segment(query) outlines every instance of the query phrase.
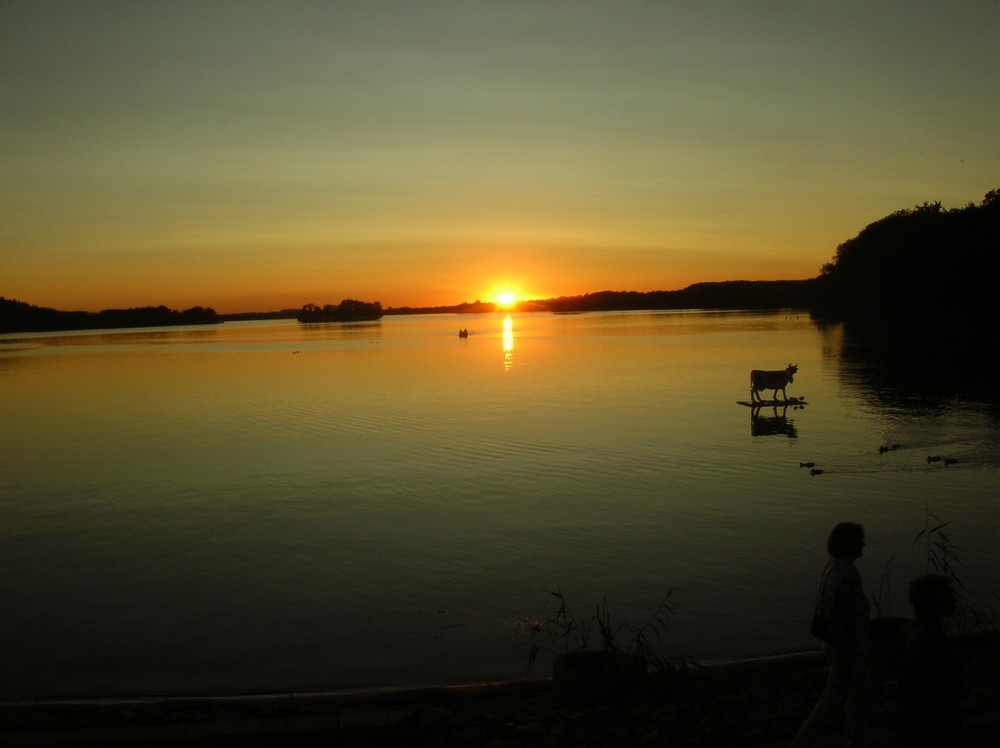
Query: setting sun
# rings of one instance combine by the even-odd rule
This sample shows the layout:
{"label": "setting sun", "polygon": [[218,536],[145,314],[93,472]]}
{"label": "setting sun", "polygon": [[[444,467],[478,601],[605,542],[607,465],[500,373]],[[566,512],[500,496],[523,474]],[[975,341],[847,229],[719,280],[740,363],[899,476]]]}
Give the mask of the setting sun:
{"label": "setting sun", "polygon": [[514,303],[517,299],[513,293],[509,292],[502,292],[497,295],[496,302],[503,306],[509,306]]}

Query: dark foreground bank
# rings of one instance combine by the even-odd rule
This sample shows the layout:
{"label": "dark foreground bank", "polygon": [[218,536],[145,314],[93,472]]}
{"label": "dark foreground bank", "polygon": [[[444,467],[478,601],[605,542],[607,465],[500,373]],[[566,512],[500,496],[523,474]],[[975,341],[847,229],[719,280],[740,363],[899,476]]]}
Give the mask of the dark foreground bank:
{"label": "dark foreground bank", "polygon": [[[550,680],[366,694],[307,694],[252,697],[112,700],[0,705],[0,745],[239,746],[315,745],[334,746],[385,744],[440,746],[488,746],[492,748],[574,748],[578,746],[741,746],[785,744],[794,734],[823,687],[826,671],[822,657],[815,653],[704,668],[695,666],[681,678],[634,699],[590,701],[562,693]],[[996,632],[955,639],[955,646],[963,668],[964,745],[968,748],[1000,745],[1000,649]],[[891,725],[893,677],[876,669],[873,680],[875,695],[875,746],[895,746]]]}

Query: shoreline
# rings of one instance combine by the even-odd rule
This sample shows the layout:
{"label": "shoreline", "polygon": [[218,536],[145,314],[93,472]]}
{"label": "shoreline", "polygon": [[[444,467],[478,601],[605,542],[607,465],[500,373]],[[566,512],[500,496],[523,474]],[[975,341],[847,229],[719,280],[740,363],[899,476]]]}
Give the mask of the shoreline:
{"label": "shoreline", "polygon": [[[342,700],[403,696],[440,691],[456,692],[495,689],[515,689],[520,686],[551,682],[550,676],[508,680],[399,686],[350,687],[342,689],[326,690],[200,693],[143,693],[94,696],[29,697],[0,700],[0,712],[7,708],[59,706],[64,705],[113,705],[180,702],[229,702],[286,699],[321,699]],[[777,666],[783,663],[801,659],[822,659],[822,653],[819,649],[750,657],[687,662],[687,667],[693,672],[738,670],[746,668]]]}
{"label": "shoreline", "polygon": [[[233,693],[143,693],[94,696],[29,697],[0,700],[0,717],[5,709],[34,707],[38,708],[87,705],[106,706],[203,702],[208,703],[226,703],[268,701],[287,699],[310,700],[392,699],[393,697],[408,698],[422,694],[430,694],[441,691],[455,693],[495,690],[503,691],[545,684],[552,680],[550,676],[509,680],[400,686],[353,687],[331,690],[282,691]],[[693,673],[704,671],[722,672],[760,667],[773,667],[798,660],[822,659],[822,651],[817,649],[750,657],[687,662],[687,668]]]}
{"label": "shoreline", "polygon": [[[807,652],[708,665],[693,663],[676,682],[633,698],[583,702],[560,691],[550,678],[518,681],[361,692],[114,698],[10,702],[0,703],[0,745],[94,745],[112,742],[122,745],[213,744],[268,745],[293,733],[297,742],[366,739],[405,735],[409,744],[506,745],[563,745],[561,738],[590,736],[565,745],[623,745],[646,736],[649,744],[756,745],[788,741],[822,690],[827,666],[820,652]],[[966,745],[995,745],[1000,734],[1000,639],[995,631],[953,639],[964,672],[963,717],[972,736]],[[892,732],[891,684],[885,672],[873,673],[873,728]]]}

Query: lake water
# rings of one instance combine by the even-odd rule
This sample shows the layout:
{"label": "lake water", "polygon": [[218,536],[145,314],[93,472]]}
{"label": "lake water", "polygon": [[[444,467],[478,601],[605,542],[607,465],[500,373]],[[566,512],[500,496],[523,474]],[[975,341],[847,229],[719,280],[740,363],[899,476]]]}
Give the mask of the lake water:
{"label": "lake water", "polygon": [[[623,313],[386,317],[377,323],[305,325],[289,320],[188,327],[0,336],[0,698],[375,689],[524,678],[534,623],[555,612],[548,591],[559,587],[578,614],[590,613],[605,595],[615,621],[643,622],[671,588],[674,611],[668,649],[703,662],[816,648],[807,631],[827,533],[834,523],[848,519],[865,524],[869,544],[859,567],[869,587],[881,587],[887,613],[907,615],[906,582],[926,570],[927,548],[914,540],[932,514],[945,521],[968,599],[1000,591],[998,407],[962,396],[923,399],[846,355],[839,327],[821,328],[802,313],[629,312]],[[744,408],[750,368],[781,369],[791,362],[800,370],[788,392],[809,404],[783,411]],[[928,462],[927,456],[948,456],[958,463]],[[544,656],[531,675],[546,676]],[[811,476],[807,460],[825,472]]]}

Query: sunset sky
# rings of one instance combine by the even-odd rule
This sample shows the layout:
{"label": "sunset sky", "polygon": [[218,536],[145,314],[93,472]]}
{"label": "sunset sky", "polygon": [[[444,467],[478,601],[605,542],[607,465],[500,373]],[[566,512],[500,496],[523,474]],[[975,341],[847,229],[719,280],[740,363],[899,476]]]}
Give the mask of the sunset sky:
{"label": "sunset sky", "polygon": [[263,311],[357,298],[391,306],[442,305],[495,297],[502,291],[538,298],[606,290],[673,290],[697,281],[813,278],[842,242],[885,214],[931,200],[957,208],[1000,186],[1000,5],[996,0],[793,0],[499,1],[475,0],[208,2],[0,0],[0,296],[61,309],[205,305],[222,312]]}

